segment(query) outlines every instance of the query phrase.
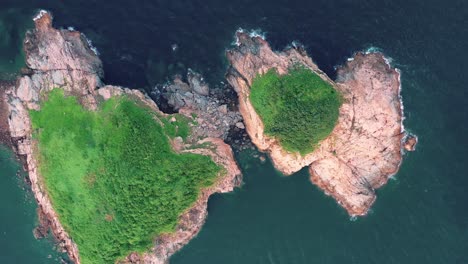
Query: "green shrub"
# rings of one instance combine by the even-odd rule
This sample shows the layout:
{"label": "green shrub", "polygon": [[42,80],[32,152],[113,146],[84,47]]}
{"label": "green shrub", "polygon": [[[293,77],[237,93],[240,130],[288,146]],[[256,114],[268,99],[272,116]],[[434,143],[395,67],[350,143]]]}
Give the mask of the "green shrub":
{"label": "green shrub", "polygon": [[[64,97],[62,90],[56,89],[48,94],[48,100],[43,103],[40,111],[32,111],[31,116],[35,137],[39,143],[39,168],[49,195],[61,222],[78,246],[82,263],[87,264],[113,263],[133,251],[142,252],[150,248],[155,237],[162,233],[173,232],[179,216],[195,202],[202,188],[212,184],[221,170],[209,157],[195,154],[176,154],[172,150],[163,127],[155,119],[155,114],[150,110],[139,106],[128,97],[113,98],[103,103],[98,111],[86,111],[73,96]],[[182,118],[178,119],[178,125],[186,133]]]}
{"label": "green shrub", "polygon": [[289,70],[288,74],[280,76],[275,69],[269,70],[266,74],[256,76],[253,81],[251,89],[250,99],[252,104],[264,123],[265,130],[265,134],[277,138],[285,150],[292,152],[298,152],[302,155],[312,152],[319,142],[328,136],[333,129],[337,121],[339,113],[339,108],[341,104],[341,97],[331,84],[325,81],[312,71],[301,66],[295,66]]}

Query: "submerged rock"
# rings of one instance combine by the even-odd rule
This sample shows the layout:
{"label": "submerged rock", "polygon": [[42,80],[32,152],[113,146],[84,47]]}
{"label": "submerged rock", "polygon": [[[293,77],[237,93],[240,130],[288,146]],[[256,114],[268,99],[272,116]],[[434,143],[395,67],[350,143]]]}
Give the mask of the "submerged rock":
{"label": "submerged rock", "polygon": [[[259,37],[252,37],[244,33],[237,32],[238,46],[226,53],[231,66],[226,77],[239,96],[239,106],[247,131],[253,142],[261,151],[268,152],[276,168],[288,176],[308,165],[312,181],[344,207],[350,215],[365,215],[376,198],[375,189],[386,183],[389,177],[398,171],[402,158],[401,153],[402,143],[405,133],[402,126],[402,110],[400,98],[400,76],[397,70],[388,65],[383,55],[379,53],[357,53],[354,58],[338,69],[337,82],[333,81],[320,70],[303,49],[290,48],[282,52],[274,52],[265,40]],[[301,64],[313,71],[340,92],[344,100],[340,108],[338,123],[328,137],[321,141],[319,145],[313,152],[303,156],[298,153],[292,153],[284,150],[278,140],[264,134],[264,126],[249,99],[251,85],[255,76],[265,73],[275,67],[279,74],[286,74],[289,68],[296,64]]]}

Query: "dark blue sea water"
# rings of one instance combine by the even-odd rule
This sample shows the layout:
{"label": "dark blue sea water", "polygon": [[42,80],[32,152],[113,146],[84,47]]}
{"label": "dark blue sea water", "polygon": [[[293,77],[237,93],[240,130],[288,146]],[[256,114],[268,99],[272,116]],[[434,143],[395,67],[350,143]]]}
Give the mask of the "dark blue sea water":
{"label": "dark blue sea water", "polygon": [[[304,171],[290,177],[284,177],[276,173],[269,162],[262,164],[249,153],[237,154],[246,179],[243,187],[230,194],[217,195],[210,199],[208,220],[198,237],[171,259],[172,264],[199,263],[310,263],[340,264],[344,263],[385,264],[401,263],[466,264],[468,259],[468,82],[465,76],[468,71],[468,2],[459,0],[436,1],[388,0],[375,1],[365,0],[282,1],[278,0],[187,1],[127,0],[102,1],[27,0],[1,1],[0,8],[0,65],[11,65],[0,69],[16,69],[20,52],[18,38],[28,22],[26,18],[35,8],[46,8],[54,13],[56,26],[73,26],[87,35],[99,50],[104,63],[107,83],[150,89],[156,84],[164,82],[174,73],[182,73],[190,67],[204,74],[213,86],[221,81],[226,68],[224,52],[233,40],[236,28],[260,29],[275,48],[281,49],[295,40],[301,42],[318,65],[333,78],[335,66],[341,64],[356,51],[376,47],[382,50],[402,72],[403,98],[406,116],[405,125],[408,130],[417,134],[420,141],[417,151],[406,156],[400,171],[388,185],[378,191],[378,198],[370,215],[352,222],[344,211],[309,182]],[[0,256],[13,256],[11,251],[1,246]],[[1,221],[10,221],[17,216],[3,216]],[[21,243],[40,243],[22,238]],[[172,43],[179,45],[175,53],[171,48]],[[27,263],[42,263],[31,258]],[[8,18],[4,13],[18,14]]]}

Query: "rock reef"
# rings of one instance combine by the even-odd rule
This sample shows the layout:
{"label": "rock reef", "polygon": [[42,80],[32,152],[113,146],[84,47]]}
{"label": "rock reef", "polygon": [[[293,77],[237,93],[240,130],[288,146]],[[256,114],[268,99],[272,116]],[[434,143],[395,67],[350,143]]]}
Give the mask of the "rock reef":
{"label": "rock reef", "polygon": [[193,137],[197,138],[204,137],[213,137],[226,139],[232,126],[243,126],[242,122],[242,117],[237,109],[236,105],[222,102],[214,96],[210,96],[210,89],[207,83],[204,82],[203,77],[199,74],[189,70],[187,77],[187,82],[183,81],[181,76],[175,75],[173,82],[165,86],[163,95],[173,109],[187,116],[196,115],[195,119],[198,124],[194,130]]}
{"label": "rock reef", "polygon": [[[80,263],[79,250],[60,222],[49,198],[38,169],[38,156],[37,142],[33,139],[29,110],[38,110],[46,92],[58,87],[77,97],[82,105],[89,109],[96,109],[99,101],[106,100],[114,96],[126,94],[139,100],[161,115],[166,116],[149,97],[137,90],[114,86],[104,85],[102,81],[103,75],[102,63],[88,43],[84,35],[77,31],[52,28],[52,14],[42,10],[35,18],[35,28],[27,33],[24,43],[27,67],[15,84],[1,84],[4,89],[0,106],[7,115],[1,116],[2,126],[2,132],[8,130],[12,143],[17,153],[25,162],[24,166],[28,172],[32,190],[39,206],[41,221],[49,226],[60,247],[68,253],[70,259],[75,263]],[[170,256],[183,246],[198,233],[205,220],[207,213],[207,202],[210,195],[217,192],[228,192],[241,183],[241,174],[233,155],[231,148],[215,133],[207,133],[197,136],[193,142],[178,142],[176,151],[196,153],[209,156],[218,164],[225,168],[225,172],[212,187],[203,189],[195,204],[180,216],[179,224],[174,233],[162,235],[156,238],[154,246],[151,250],[143,255],[132,253],[122,263],[150,263],[154,264],[167,263]],[[38,230],[37,235],[43,234],[45,230]],[[201,147],[204,143],[208,143],[209,147]],[[201,88],[200,93],[206,92]]]}
{"label": "rock reef", "polygon": [[[260,37],[237,32],[237,46],[226,53],[231,66],[227,74],[227,79],[237,92],[239,100],[239,109],[244,119],[247,131],[255,145],[262,151],[269,153],[275,167],[284,174],[289,175],[308,165],[312,181],[345,208],[349,214],[353,216],[366,214],[376,198],[375,190],[385,184],[390,176],[398,171],[402,158],[403,141],[406,135],[402,125],[403,117],[400,94],[400,73],[390,66],[381,53],[358,53],[343,66],[338,69],[336,83],[324,74],[301,47],[292,47],[280,52],[273,51],[265,40]],[[321,142],[313,152],[303,156],[298,153],[292,153],[284,150],[278,140],[264,134],[264,126],[249,99],[251,85],[255,76],[266,73],[270,68],[276,68],[279,74],[286,74],[289,68],[296,64],[301,64],[313,71],[339,91],[344,101],[339,111],[339,118],[337,124],[329,136]],[[406,150],[414,149],[415,143]]]}

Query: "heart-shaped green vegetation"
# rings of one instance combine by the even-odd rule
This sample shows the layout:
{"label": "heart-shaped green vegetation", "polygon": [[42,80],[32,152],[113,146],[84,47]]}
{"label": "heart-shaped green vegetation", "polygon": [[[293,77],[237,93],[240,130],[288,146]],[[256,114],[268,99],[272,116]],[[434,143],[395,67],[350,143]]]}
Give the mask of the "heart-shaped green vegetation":
{"label": "heart-shaped green vegetation", "polygon": [[[38,156],[40,172],[46,188],[61,222],[78,247],[82,264],[113,263],[133,251],[142,252],[149,249],[157,235],[174,231],[179,216],[195,202],[202,188],[212,185],[222,169],[207,156],[191,154],[177,154],[172,150],[163,124],[168,122],[154,120],[163,118],[127,97],[113,98],[103,103],[98,111],[90,111],[83,108],[72,95],[65,97],[62,90],[56,89],[48,94],[48,100],[43,103],[40,111],[31,111],[31,118],[39,149]],[[188,127],[185,123],[184,130]]]}

